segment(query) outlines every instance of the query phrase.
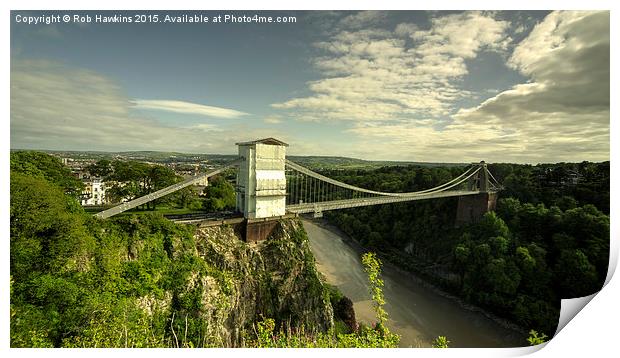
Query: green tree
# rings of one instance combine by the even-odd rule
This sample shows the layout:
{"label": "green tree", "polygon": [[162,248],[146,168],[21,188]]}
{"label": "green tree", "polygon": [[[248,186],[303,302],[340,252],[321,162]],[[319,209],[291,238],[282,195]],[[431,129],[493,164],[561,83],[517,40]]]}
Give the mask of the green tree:
{"label": "green tree", "polygon": [[506,238],[510,237],[510,231],[508,227],[504,221],[492,211],[488,211],[483,217],[480,222],[471,227],[470,231],[473,235],[475,239],[486,239],[494,237],[501,237]]}
{"label": "green tree", "polygon": [[383,327],[385,322],[387,321],[388,314],[383,307],[385,303],[383,292],[382,288],[384,284],[383,280],[379,277],[381,272],[381,261],[377,257],[375,253],[369,252],[362,255],[362,264],[364,265],[364,269],[367,274],[370,285],[370,291],[373,302],[373,307],[375,311],[379,326]]}
{"label": "green tree", "polygon": [[110,175],[111,175],[113,170],[111,161],[106,159],[102,159],[93,164],[90,165],[85,168],[92,176],[99,177],[106,179]]}
{"label": "green tree", "polygon": [[[159,165],[150,165],[146,163],[131,161],[119,161],[117,160],[112,162],[112,174],[108,175],[108,180],[115,182],[110,189],[110,195],[118,200],[131,200],[148,194],[164,188],[173,184],[182,179],[177,177],[172,169]],[[147,209],[154,210],[158,204],[169,199],[161,198],[145,204]]]}
{"label": "green tree", "polygon": [[52,156],[45,153],[33,151],[19,151],[15,152],[11,152],[10,161],[10,165],[11,173],[20,173],[31,177],[42,178],[61,188],[64,192],[74,197],[78,197],[84,188],[84,186],[80,180],[73,176],[70,170],[61,163],[60,159]]}
{"label": "green tree", "polygon": [[598,281],[598,285],[602,286],[607,273],[609,258],[609,250],[610,224],[609,217],[600,211],[593,205],[584,205],[584,206],[566,211],[563,218],[564,232],[572,237],[577,239],[577,245],[588,257],[597,270]]}
{"label": "green tree", "polygon": [[566,195],[559,198],[555,201],[555,205],[559,207],[560,209],[564,211],[577,208],[578,204],[577,200],[571,196]]}
{"label": "green tree", "polygon": [[186,187],[175,192],[169,195],[169,202],[173,203],[176,207],[180,208],[184,208],[191,207],[194,201],[198,200],[198,196],[195,190],[191,187]]}
{"label": "green tree", "polygon": [[223,176],[217,176],[209,180],[209,185],[205,188],[203,193],[204,197],[203,202],[203,206],[204,210],[209,212],[216,211],[230,210],[235,208],[236,204],[236,197],[234,188]]}
{"label": "green tree", "polygon": [[85,308],[84,301],[87,296],[84,280],[93,261],[96,242],[86,229],[86,216],[79,208],[75,198],[65,194],[63,188],[41,177],[27,175],[13,171],[11,175],[10,239],[11,255],[10,261],[11,273],[14,282],[12,286],[11,299],[12,304],[11,339],[12,346],[59,346],[62,336],[80,324],[78,319]]}
{"label": "green tree", "polygon": [[589,295],[597,291],[600,287],[598,286],[596,269],[590,262],[585,254],[580,249],[574,250],[564,250],[562,251],[555,267],[556,276],[555,279],[559,288],[559,293],[562,298],[568,298],[579,297]]}

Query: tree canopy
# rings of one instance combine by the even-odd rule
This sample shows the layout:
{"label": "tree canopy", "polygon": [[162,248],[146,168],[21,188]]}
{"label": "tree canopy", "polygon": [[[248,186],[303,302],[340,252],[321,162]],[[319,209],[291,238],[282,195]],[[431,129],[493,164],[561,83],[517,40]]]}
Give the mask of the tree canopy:
{"label": "tree canopy", "polygon": [[[454,226],[458,199],[442,199],[358,208],[324,213],[327,219],[366,247],[377,252],[390,261],[414,272],[470,302],[477,304],[528,329],[533,329],[551,336],[555,331],[559,314],[560,299],[589,295],[601,288],[607,273],[609,247],[609,162],[599,163],[584,162],[537,165],[490,164],[489,169],[506,188],[500,195],[495,212],[488,212],[479,222],[458,228]],[[389,167],[373,170],[324,170],[322,174],[355,185],[373,190],[406,191],[422,190],[443,183],[460,174],[464,168],[456,167]]]}

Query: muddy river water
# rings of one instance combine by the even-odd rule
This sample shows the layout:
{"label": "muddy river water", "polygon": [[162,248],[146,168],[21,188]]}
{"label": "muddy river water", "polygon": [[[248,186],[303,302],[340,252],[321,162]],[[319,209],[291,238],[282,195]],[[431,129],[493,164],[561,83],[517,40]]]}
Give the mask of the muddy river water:
{"label": "muddy river water", "polygon": [[[389,316],[387,324],[391,331],[401,335],[401,347],[428,347],[434,338],[441,335],[448,338],[451,347],[511,347],[528,345],[523,334],[506,327],[478,310],[465,307],[455,300],[430,287],[411,275],[398,270],[390,265],[384,264],[382,270],[382,277],[384,281],[385,308]],[[368,281],[361,262],[362,249],[342,238],[337,230],[317,222],[303,220],[304,227],[308,234],[312,250],[316,258],[319,271],[324,275],[329,283],[338,287],[342,293],[353,301],[357,320],[368,323],[376,322],[368,287]]]}

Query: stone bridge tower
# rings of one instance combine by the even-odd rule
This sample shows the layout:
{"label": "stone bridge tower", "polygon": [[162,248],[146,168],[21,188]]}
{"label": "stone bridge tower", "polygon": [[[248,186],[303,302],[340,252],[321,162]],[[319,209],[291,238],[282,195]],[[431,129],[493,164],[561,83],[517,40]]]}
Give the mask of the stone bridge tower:
{"label": "stone bridge tower", "polygon": [[486,163],[484,161],[472,164],[479,166],[480,170],[468,180],[468,190],[473,191],[479,191],[478,194],[472,195],[460,196],[459,198],[455,223],[457,227],[467,223],[478,222],[486,212],[495,210],[497,197],[497,192],[490,191],[489,176]]}
{"label": "stone bridge tower", "polygon": [[278,218],[286,214],[286,184],[285,169],[286,147],[289,145],[274,138],[266,138],[260,140],[238,143],[239,155],[243,160],[240,164],[237,176],[237,192],[236,207],[237,211],[243,213],[247,223],[245,233],[246,241],[258,241],[266,238],[275,225],[276,221],[268,219]]}

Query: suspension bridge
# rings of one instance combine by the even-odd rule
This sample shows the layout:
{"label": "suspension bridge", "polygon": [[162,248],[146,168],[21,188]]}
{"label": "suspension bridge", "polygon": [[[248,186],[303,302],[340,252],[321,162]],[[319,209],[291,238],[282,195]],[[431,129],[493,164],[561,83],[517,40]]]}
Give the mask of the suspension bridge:
{"label": "suspension bridge", "polygon": [[386,192],[367,189],[342,182],[322,175],[289,160],[285,156],[287,144],[273,138],[268,138],[255,141],[238,143],[239,149],[239,158],[220,168],[188,179],[157,191],[113,207],[96,214],[99,218],[108,218],[162,197],[233,168],[237,168],[236,197],[236,211],[243,214],[246,225],[247,241],[257,241],[264,238],[276,219],[291,215],[310,213],[319,218],[324,211],[420,200],[453,197],[459,197],[456,222],[461,223],[473,221],[495,207],[496,193],[502,187],[488,169],[485,162],[470,164],[462,174],[438,186],[414,192]]}

